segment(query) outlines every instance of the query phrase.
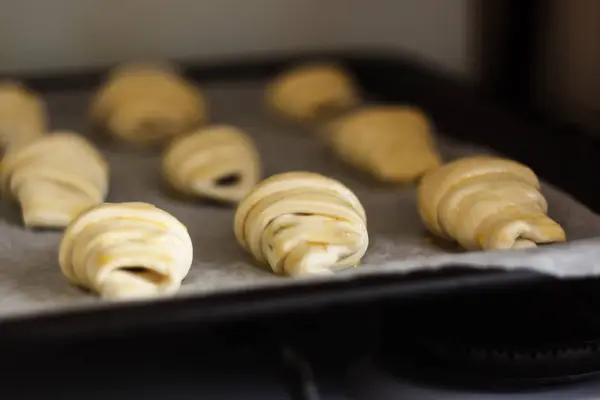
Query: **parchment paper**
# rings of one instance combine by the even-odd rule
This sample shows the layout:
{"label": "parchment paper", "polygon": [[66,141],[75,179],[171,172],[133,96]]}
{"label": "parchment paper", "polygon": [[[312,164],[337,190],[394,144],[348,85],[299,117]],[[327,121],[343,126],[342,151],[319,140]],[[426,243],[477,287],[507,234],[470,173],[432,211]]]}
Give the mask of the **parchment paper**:
{"label": "parchment paper", "polygon": [[[466,264],[476,268],[489,265],[503,266],[507,269],[525,267],[560,276],[596,275],[600,273],[600,240],[592,238],[600,237],[600,217],[569,196],[544,183],[543,191],[549,203],[550,213],[566,230],[570,243],[528,250],[504,252],[479,252],[465,253],[453,247],[441,246],[430,239],[423,228],[416,211],[416,189],[411,186],[403,187],[383,186],[337,160],[308,128],[293,127],[266,116],[262,104],[262,85],[258,83],[233,83],[203,87],[209,99],[213,123],[235,124],[252,135],[263,158],[265,176],[285,171],[300,170],[316,171],[341,180],[357,194],[366,209],[371,245],[360,267],[343,271],[332,277],[295,279],[275,276],[267,270],[256,267],[235,241],[232,229],[234,208],[175,199],[166,194],[160,174],[160,154],[156,152],[131,150],[110,144],[91,135],[85,118],[90,95],[86,93],[64,93],[48,96],[53,129],[70,129],[89,136],[98,143],[110,162],[111,178],[109,201],[145,201],[167,210],[187,225],[194,244],[194,263],[177,296],[207,296],[220,291],[257,290],[264,286],[309,284],[322,279],[353,279],[368,274],[398,274],[426,268],[442,268],[448,264]],[[0,319],[32,313],[50,312],[83,307],[117,306],[69,285],[58,267],[57,254],[62,232],[34,231],[22,228],[18,207],[3,200],[0,204]],[[454,142],[439,135],[439,147],[446,160],[474,153],[490,153],[489,149],[483,149]]]}

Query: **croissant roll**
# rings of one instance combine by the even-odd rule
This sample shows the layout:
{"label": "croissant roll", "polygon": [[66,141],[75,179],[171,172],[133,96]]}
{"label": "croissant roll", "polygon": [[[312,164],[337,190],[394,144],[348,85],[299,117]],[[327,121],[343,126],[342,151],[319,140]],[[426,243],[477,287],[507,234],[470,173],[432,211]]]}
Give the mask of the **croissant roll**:
{"label": "croissant roll", "polygon": [[348,72],[340,66],[328,63],[312,63],[299,66],[283,72],[268,85],[266,93],[266,100],[268,107],[278,114],[286,118],[300,122],[311,122],[324,117],[344,111],[357,105],[360,99],[356,85]]}
{"label": "croissant roll", "polygon": [[294,276],[329,274],[334,270],[357,265],[365,253],[368,245],[368,237],[365,211],[356,196],[346,187],[338,181],[314,173],[302,172],[290,172],[273,176],[260,183],[239,205],[235,215],[234,230],[237,241],[261,263],[267,263],[275,273]]}
{"label": "croissant roll", "polygon": [[538,178],[530,168],[511,160],[487,156],[476,156],[457,160],[427,174],[423,177],[418,192],[419,211],[423,222],[431,232],[444,238],[454,240],[467,250],[488,250],[533,247],[540,243],[561,242],[566,240],[565,233],[560,225],[547,216],[547,203],[540,191],[540,184]]}
{"label": "croissant roll", "polygon": [[60,245],[59,256],[60,268],[70,283],[99,293],[102,297],[110,299],[128,299],[166,295],[176,292],[189,271],[193,258],[193,248],[191,239],[185,226],[170,214],[150,204],[133,202],[131,203],[105,203],[94,207],[84,212],[67,227]]}
{"label": "croissant roll", "polygon": [[408,183],[416,180],[429,170],[436,168],[440,165],[440,157],[437,151],[432,137],[430,124],[426,116],[416,108],[400,106],[379,106],[364,108],[334,120],[325,126],[325,130],[333,150],[342,160],[367,172],[377,179],[386,182]]}
{"label": "croissant roll", "polygon": [[46,106],[43,100],[37,95],[18,82],[8,81],[4,82],[0,82],[0,145],[4,148],[11,146],[18,146],[29,142],[38,138],[44,134],[46,130],[47,120],[47,113]]}
{"label": "croissant roll", "polygon": [[260,179],[260,165],[259,156],[250,137],[242,131],[234,127],[222,125],[200,129],[189,135],[176,139],[167,150],[163,159],[163,172],[166,180],[177,190],[186,194],[228,202],[237,202],[247,195]]}
{"label": "croissant roll", "polygon": [[110,75],[106,83],[99,90],[91,105],[91,119],[96,126],[122,140],[141,146],[161,144],[180,134],[186,133],[196,128],[206,120],[206,103],[200,91],[173,70],[162,66],[138,64],[126,64],[115,69]]}
{"label": "croissant roll", "polygon": [[102,155],[87,141],[79,135],[69,132],[59,132],[44,136],[23,146],[9,149],[1,163],[0,181],[4,193],[20,202],[24,224],[29,227],[61,228],[66,226],[83,210],[104,201],[108,190],[108,167]]}

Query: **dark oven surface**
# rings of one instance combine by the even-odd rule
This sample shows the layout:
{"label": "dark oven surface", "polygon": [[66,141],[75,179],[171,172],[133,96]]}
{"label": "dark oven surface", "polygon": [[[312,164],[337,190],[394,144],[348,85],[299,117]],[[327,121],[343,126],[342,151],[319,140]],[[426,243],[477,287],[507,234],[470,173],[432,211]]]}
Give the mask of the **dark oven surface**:
{"label": "dark oven surface", "polygon": [[[329,306],[308,310],[242,318],[237,321],[219,324],[192,323],[188,325],[167,324],[159,331],[113,333],[111,337],[66,337],[50,341],[27,341],[26,345],[3,347],[3,358],[10,367],[3,375],[3,394],[9,398],[59,397],[64,399],[95,398],[127,398],[141,394],[150,399],[188,398],[225,399],[296,399],[300,400],[418,398],[409,387],[431,387],[441,390],[487,393],[510,392],[554,387],[596,376],[600,366],[597,318],[578,296],[573,296],[570,288],[549,281],[534,287],[482,288],[467,292],[442,294],[402,300],[370,301],[360,304]],[[34,384],[23,384],[24,376]]]}

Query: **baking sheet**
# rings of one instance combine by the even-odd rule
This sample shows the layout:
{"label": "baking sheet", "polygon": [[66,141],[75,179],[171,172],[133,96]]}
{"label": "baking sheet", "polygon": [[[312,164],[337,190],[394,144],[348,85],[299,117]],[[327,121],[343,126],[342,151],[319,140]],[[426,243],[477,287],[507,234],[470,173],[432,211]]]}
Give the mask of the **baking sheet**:
{"label": "baking sheet", "polygon": [[[382,186],[331,156],[326,147],[312,135],[308,128],[294,127],[266,116],[262,104],[262,83],[238,83],[203,86],[209,100],[213,123],[230,123],[245,129],[254,139],[263,159],[265,176],[286,171],[303,170],[315,171],[339,179],[355,192],[366,209],[371,244],[361,266],[340,272],[334,276],[296,279],[276,276],[264,269],[256,267],[235,241],[232,229],[234,208],[207,203],[186,201],[169,197],[165,192],[161,177],[159,153],[120,148],[91,135],[86,116],[90,93],[57,93],[47,96],[53,129],[71,129],[90,137],[100,145],[111,166],[111,183],[108,201],[145,201],[164,209],[186,224],[194,244],[194,263],[177,296],[202,295],[225,291],[256,289],[267,286],[304,284],[323,279],[351,279],[365,274],[402,273],[425,268],[440,268],[447,264],[466,264],[478,267],[497,265],[507,268],[526,267],[561,276],[595,274],[600,273],[600,242],[591,238],[600,237],[600,217],[569,196],[544,183],[543,190],[549,203],[550,213],[565,229],[571,243],[528,250],[486,253],[481,252],[465,253],[453,247],[439,245],[426,234],[416,211],[416,187]],[[22,228],[18,207],[3,200],[0,204],[0,319],[12,316],[85,307],[112,305],[67,283],[58,266],[57,254],[62,232],[34,231]],[[446,160],[474,153],[491,153],[487,150],[455,142],[440,135],[438,139],[440,151]]]}

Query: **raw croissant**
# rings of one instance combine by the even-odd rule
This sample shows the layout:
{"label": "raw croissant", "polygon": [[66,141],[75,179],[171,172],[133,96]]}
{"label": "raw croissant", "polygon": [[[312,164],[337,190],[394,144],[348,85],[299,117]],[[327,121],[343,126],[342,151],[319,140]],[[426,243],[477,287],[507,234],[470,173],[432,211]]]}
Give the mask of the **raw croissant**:
{"label": "raw croissant", "polygon": [[356,196],[340,182],[314,173],[302,172],[291,172],[273,176],[263,181],[239,204],[235,217],[234,231],[238,242],[261,263],[267,263],[275,273],[293,276],[328,274],[334,270],[357,265],[366,251],[368,244],[368,237],[365,211]]}
{"label": "raw croissant", "polygon": [[47,113],[44,101],[38,96],[18,82],[2,82],[0,85],[0,145],[4,148],[15,145],[16,146],[24,144],[36,139],[44,134],[46,130],[47,118]]}
{"label": "raw croissant", "polygon": [[192,242],[185,226],[170,214],[150,204],[149,203],[105,203],[94,207],[84,212],[70,224],[64,234],[59,251],[59,263],[63,273],[71,283],[94,291],[106,298],[115,299],[138,298],[171,294],[178,290],[182,281],[189,271],[193,258]]}
{"label": "raw croissant", "polygon": [[337,65],[324,63],[316,63],[299,66],[286,71],[274,79],[267,88],[266,95],[267,105],[278,114],[293,120],[310,122],[326,116],[330,113],[337,113],[353,107],[360,102],[359,94],[351,77],[344,69]]}
{"label": "raw croissant", "polygon": [[339,118],[327,125],[325,129],[332,148],[344,161],[366,171],[381,181],[407,183],[418,179],[426,172],[439,166],[440,158],[435,148],[428,119],[424,114],[415,108],[398,106],[380,106],[378,107],[368,107]]}
{"label": "raw croissant", "polygon": [[165,142],[175,136],[189,132],[203,123],[206,117],[206,108],[205,101],[200,91],[175,72],[163,67],[150,65],[132,64],[122,66],[114,70],[96,96],[91,106],[91,117],[94,124],[111,134],[125,141],[140,145],[152,145]]}
{"label": "raw croissant", "polygon": [[163,161],[163,170],[166,180],[176,189],[183,193],[230,202],[237,202],[247,195],[260,178],[260,165],[259,156],[250,137],[240,130],[234,127],[222,125],[201,129],[187,136],[176,139],[171,145],[165,154]]}
{"label": "raw croissant", "polygon": [[82,210],[102,202],[107,194],[108,186],[108,167],[102,155],[87,141],[79,135],[69,132],[57,132],[40,138],[23,146],[9,149],[2,161],[0,180],[4,193],[18,200],[21,206],[24,224],[31,227],[47,227],[58,228],[67,226]]}
{"label": "raw croissant", "polygon": [[534,247],[539,243],[557,242],[566,241],[564,230],[558,224],[547,216],[547,203],[540,191],[540,185],[537,177],[531,169],[514,161],[495,157],[477,156],[457,160],[427,174],[423,177],[418,191],[420,215],[424,223],[432,233],[448,239],[454,240],[467,250],[482,249],[486,250]]}

